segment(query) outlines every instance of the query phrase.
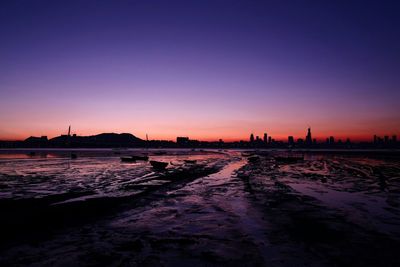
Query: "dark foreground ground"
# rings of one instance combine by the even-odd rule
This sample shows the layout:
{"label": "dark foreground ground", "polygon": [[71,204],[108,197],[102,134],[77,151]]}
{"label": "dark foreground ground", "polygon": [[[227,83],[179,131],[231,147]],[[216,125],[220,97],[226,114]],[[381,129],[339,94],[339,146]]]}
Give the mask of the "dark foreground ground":
{"label": "dark foreground ground", "polygon": [[[147,151],[151,159],[171,162],[166,172],[154,171],[147,162],[120,163],[119,154],[138,154],[142,151],[78,151],[78,159],[70,159],[68,152],[39,152],[32,154],[3,152],[0,157],[0,266],[227,266],[400,266],[400,156],[396,153],[350,153],[261,151],[243,154],[237,151],[202,151],[170,150],[164,154],[157,151]],[[288,163],[278,157],[303,156],[304,160]],[[184,161],[197,160],[195,164]]]}

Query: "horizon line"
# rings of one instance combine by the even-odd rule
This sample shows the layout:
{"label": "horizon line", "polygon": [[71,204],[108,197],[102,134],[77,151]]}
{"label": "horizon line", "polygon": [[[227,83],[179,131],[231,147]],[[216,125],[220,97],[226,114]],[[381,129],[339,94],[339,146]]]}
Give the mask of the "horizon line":
{"label": "horizon line", "polygon": [[[190,135],[178,135],[173,138],[169,138],[165,139],[161,138],[153,138],[148,141],[171,141],[175,142],[177,137],[187,137],[191,140],[196,140],[202,142],[217,142],[222,139],[225,142],[232,142],[249,141],[251,133],[250,131],[248,137],[244,138],[195,138],[191,139]],[[338,135],[328,135],[324,136],[318,135],[312,138],[320,141],[324,141],[328,138],[332,136],[337,140],[341,139],[343,141],[350,138],[350,141],[362,142],[369,141],[373,141],[374,134],[370,135],[364,134],[358,134],[346,135],[348,136],[342,134]],[[30,137],[37,137],[46,136],[50,139],[69,134],[61,134],[59,135],[30,135],[24,138],[10,138],[0,139],[1,142],[16,142],[23,141]],[[292,136],[295,140],[300,139],[305,139],[306,135],[302,136],[288,135],[285,136],[279,135],[276,136],[268,134],[268,137],[272,137],[276,141],[282,141],[284,142],[288,140],[288,137]],[[93,136],[103,134],[130,134],[140,139],[145,141],[146,139],[138,137],[138,136],[130,132],[101,132],[101,133],[82,135],[76,134],[76,136]],[[394,134],[376,135],[378,137],[382,137],[387,136],[392,137],[397,135],[395,132]],[[254,134],[254,137],[260,137],[261,141],[263,139],[263,135],[258,135]]]}

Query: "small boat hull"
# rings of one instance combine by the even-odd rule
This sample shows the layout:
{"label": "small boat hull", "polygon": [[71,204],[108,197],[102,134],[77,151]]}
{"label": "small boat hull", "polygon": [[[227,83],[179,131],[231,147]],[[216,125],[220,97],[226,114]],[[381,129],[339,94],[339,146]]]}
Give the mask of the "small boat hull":
{"label": "small boat hull", "polygon": [[169,163],[165,162],[154,161],[150,161],[150,163],[154,169],[159,170],[163,170],[167,167]]}
{"label": "small boat hull", "polygon": [[131,158],[137,161],[148,161],[149,159],[149,157],[147,156],[131,156]]}
{"label": "small boat hull", "polygon": [[133,163],[137,161],[131,157],[121,157],[120,160],[121,158],[121,162],[129,163]]}
{"label": "small boat hull", "polygon": [[165,155],[168,153],[164,151],[156,151],[155,150],[154,155]]}
{"label": "small boat hull", "polygon": [[260,161],[260,158],[257,156],[251,156],[247,158],[248,161],[254,163]]}

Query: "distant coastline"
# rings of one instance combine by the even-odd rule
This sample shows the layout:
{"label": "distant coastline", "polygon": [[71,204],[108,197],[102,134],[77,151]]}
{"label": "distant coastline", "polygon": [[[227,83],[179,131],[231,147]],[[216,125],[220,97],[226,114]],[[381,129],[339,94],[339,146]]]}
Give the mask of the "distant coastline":
{"label": "distant coastline", "polygon": [[75,134],[62,135],[49,139],[45,136],[37,137],[32,136],[22,141],[0,141],[0,149],[31,149],[35,148],[40,149],[102,149],[106,148],[110,149],[135,148],[179,148],[242,149],[282,149],[305,150],[355,150],[359,149],[366,150],[387,150],[400,149],[400,143],[395,135],[391,137],[386,136],[382,138],[374,136],[371,142],[352,142],[348,139],[344,141],[340,140],[335,141],[333,137],[327,138],[325,142],[319,142],[315,139],[311,139],[311,132],[309,128],[305,139],[300,138],[296,140],[290,135],[287,142],[275,140],[265,134],[263,139],[255,137],[251,134],[249,140],[245,141],[224,142],[221,138],[219,141],[205,141],[193,140],[188,137],[177,137],[176,141],[164,140],[143,140],[129,133],[102,133],[97,135],[85,136],[79,136]]}

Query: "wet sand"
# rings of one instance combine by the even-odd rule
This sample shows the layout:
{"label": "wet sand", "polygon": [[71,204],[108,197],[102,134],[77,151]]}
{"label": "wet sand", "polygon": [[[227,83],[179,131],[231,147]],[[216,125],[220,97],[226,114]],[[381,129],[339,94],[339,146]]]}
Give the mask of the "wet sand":
{"label": "wet sand", "polygon": [[[171,150],[164,153],[147,152],[151,158],[171,163],[165,172],[154,171],[147,162],[120,163],[120,152],[110,151],[78,152],[78,159],[70,159],[67,152],[30,156],[3,155],[0,160],[0,207],[4,216],[0,223],[0,266],[22,265],[27,266],[98,266],[226,266],[399,266],[400,258],[397,252],[400,242],[400,157],[396,154],[389,157],[358,153],[352,154],[307,153],[302,161],[289,164],[275,161],[283,152],[269,151],[251,152],[259,157],[252,163],[238,151],[205,151]],[[137,154],[143,151],[122,151],[121,154]],[[197,160],[195,164],[184,163],[188,160]]]}

